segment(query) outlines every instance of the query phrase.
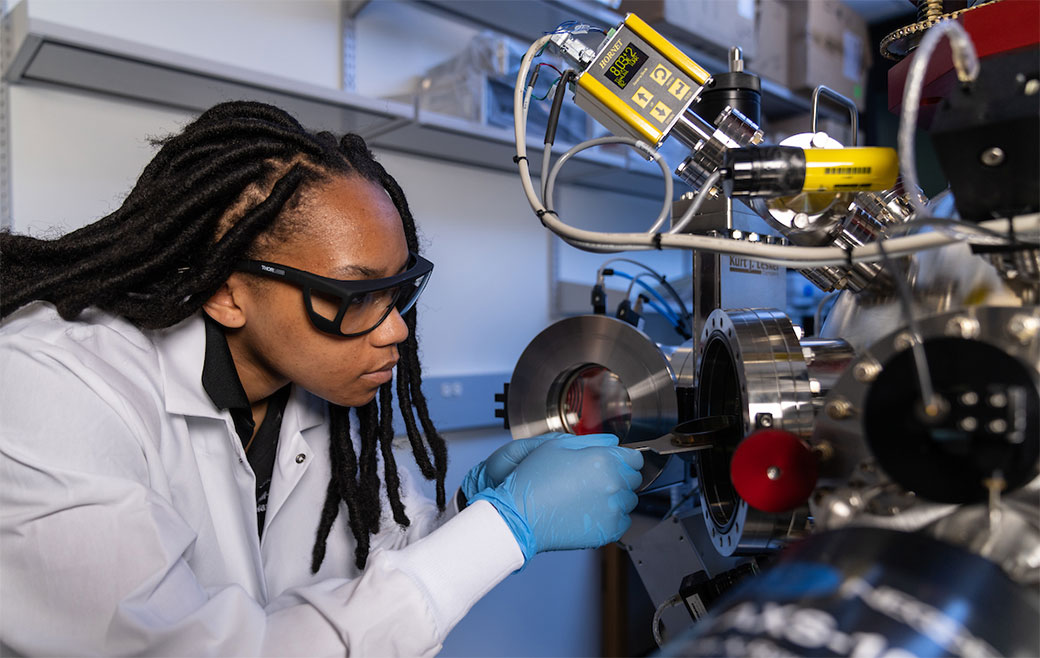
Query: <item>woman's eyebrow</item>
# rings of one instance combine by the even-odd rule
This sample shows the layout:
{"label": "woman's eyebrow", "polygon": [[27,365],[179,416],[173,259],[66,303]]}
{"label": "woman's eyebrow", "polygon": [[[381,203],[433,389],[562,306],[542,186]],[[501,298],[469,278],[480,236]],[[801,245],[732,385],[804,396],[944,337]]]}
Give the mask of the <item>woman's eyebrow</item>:
{"label": "woman's eyebrow", "polygon": [[407,270],[410,259],[410,256],[396,272],[389,274],[385,274],[380,270],[361,265],[348,264],[334,269],[333,273],[335,278],[346,278],[351,277],[373,279],[383,278],[402,273]]}
{"label": "woman's eyebrow", "polygon": [[381,278],[385,275],[382,272],[366,266],[350,264],[333,269],[334,278],[348,278],[352,277],[357,278]]}

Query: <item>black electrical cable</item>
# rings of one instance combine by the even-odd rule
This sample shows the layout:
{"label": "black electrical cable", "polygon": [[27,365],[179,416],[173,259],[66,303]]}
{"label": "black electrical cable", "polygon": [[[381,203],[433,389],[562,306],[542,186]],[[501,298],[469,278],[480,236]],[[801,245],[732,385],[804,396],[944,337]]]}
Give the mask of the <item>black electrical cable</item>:
{"label": "black electrical cable", "polygon": [[576,75],[574,69],[568,69],[562,75],[558,83],[551,107],[546,127],[544,143],[550,145],[554,143],[559,119],[568,83]]}

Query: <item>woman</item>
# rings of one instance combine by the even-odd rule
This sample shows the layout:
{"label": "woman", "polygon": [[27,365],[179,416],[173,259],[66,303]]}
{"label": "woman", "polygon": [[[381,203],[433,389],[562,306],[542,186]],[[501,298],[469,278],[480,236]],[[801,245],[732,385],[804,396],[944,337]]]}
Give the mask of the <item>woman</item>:
{"label": "woman", "polygon": [[[431,654],[477,599],[539,551],[594,547],[617,539],[628,526],[642,459],[609,436],[539,438],[509,443],[469,473],[449,505],[445,495],[446,448],[428,416],[421,390],[413,305],[434,266],[419,255],[414,223],[400,187],[373,158],[360,137],[309,133],[283,111],[262,104],[240,102],[217,105],[165,142],[118,211],[53,242],[1,233],[0,366],[5,378],[0,402],[0,542],[2,548],[0,648],[9,653],[234,655]],[[419,496],[406,470],[398,470],[391,447],[393,389],[419,470],[437,483],[436,505]]]}

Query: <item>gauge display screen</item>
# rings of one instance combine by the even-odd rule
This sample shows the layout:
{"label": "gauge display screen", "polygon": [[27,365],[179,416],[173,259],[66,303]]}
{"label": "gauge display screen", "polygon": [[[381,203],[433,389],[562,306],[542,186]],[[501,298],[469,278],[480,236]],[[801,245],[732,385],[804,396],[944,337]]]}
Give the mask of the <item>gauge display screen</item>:
{"label": "gauge display screen", "polygon": [[629,42],[622,50],[608,69],[607,76],[618,87],[624,89],[647,60],[647,55]]}

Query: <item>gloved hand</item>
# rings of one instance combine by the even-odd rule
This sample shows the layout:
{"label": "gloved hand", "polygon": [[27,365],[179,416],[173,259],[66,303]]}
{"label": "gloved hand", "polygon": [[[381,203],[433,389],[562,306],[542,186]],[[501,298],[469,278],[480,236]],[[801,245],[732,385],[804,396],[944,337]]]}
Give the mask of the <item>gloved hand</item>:
{"label": "gloved hand", "polygon": [[618,447],[618,438],[606,433],[548,440],[537,447],[497,487],[485,489],[474,496],[472,500],[486,500],[495,506],[515,536],[527,561],[538,552],[598,547],[619,539],[631,524],[629,514],[639,500],[633,490],[641,483],[642,454],[634,450]]}
{"label": "gloved hand", "polygon": [[533,438],[513,440],[502,446],[494,452],[484,461],[472,468],[463,479],[460,488],[467,501],[472,500],[475,495],[484,489],[498,487],[523,459],[535,449],[547,440],[567,437],[572,435],[556,432],[551,432]]}

